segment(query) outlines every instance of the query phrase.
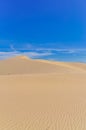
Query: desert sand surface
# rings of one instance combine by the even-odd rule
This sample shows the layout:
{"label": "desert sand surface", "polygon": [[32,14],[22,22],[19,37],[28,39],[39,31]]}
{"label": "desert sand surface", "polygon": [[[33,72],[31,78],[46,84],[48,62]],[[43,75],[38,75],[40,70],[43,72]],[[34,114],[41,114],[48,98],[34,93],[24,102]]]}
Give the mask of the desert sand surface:
{"label": "desert sand surface", "polygon": [[11,58],[6,60],[0,61],[0,130],[86,130],[86,64],[82,63],[73,63],[57,62],[40,60],[36,60],[28,59],[27,57],[23,56],[19,56],[17,57]]}

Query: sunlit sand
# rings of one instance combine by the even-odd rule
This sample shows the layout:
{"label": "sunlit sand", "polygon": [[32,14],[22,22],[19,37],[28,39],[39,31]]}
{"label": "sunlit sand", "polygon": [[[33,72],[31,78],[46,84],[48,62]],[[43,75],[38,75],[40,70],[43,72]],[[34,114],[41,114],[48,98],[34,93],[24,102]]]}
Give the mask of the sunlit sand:
{"label": "sunlit sand", "polygon": [[71,63],[59,62],[40,60],[36,60],[28,59],[27,57],[23,56],[19,56],[17,57],[16,57],[5,60],[0,61],[0,130],[86,130],[86,64],[80,63]]}

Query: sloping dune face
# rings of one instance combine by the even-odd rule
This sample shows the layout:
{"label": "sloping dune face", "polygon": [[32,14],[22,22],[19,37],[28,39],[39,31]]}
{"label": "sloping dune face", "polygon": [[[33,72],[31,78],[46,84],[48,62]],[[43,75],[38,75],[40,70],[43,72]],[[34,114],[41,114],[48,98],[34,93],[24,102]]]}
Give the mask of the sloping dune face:
{"label": "sloping dune face", "polygon": [[2,61],[0,61],[0,74],[2,75],[6,75],[10,74],[8,75],[17,74],[33,74],[48,73],[60,73],[67,72],[65,73],[69,72],[84,71],[85,73],[86,69],[86,65],[83,66],[81,65],[81,68],[77,66],[80,66],[78,62],[78,65],[76,66],[77,65],[72,64],[74,65],[66,63],[55,62],[52,62],[40,60],[36,60],[28,59],[27,57],[23,56],[19,56],[17,57],[16,57]]}
{"label": "sloping dune face", "polygon": [[4,61],[0,61],[0,130],[86,130],[86,71],[85,64],[77,63],[68,63],[54,62],[39,60],[31,60],[24,56],[23,57],[19,56],[19,57],[12,58]]}

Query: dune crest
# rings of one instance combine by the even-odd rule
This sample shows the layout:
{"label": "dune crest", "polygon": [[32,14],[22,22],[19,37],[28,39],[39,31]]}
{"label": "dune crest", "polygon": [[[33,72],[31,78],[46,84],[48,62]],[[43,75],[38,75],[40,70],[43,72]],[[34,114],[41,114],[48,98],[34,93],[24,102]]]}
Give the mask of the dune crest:
{"label": "dune crest", "polygon": [[24,59],[31,59],[26,56],[17,56],[17,58]]}
{"label": "dune crest", "polygon": [[84,72],[85,74],[86,70],[86,64],[82,64],[78,63],[76,64],[72,63],[60,62],[55,62],[44,60],[35,60],[31,59],[26,56],[17,56],[12,58],[11,58],[1,61],[0,62],[0,75],[17,74],[40,74],[49,73],[47,74],[54,73],[69,73]]}
{"label": "dune crest", "polygon": [[12,57],[5,60],[14,59],[22,59],[29,60],[31,59],[27,56],[23,55],[19,55],[19,56]]}

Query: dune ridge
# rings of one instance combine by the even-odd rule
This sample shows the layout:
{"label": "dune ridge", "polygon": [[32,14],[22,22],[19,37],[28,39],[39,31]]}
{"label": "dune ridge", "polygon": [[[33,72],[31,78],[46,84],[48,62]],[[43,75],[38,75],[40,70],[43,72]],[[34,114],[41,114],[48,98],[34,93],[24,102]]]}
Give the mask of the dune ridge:
{"label": "dune ridge", "polygon": [[7,75],[16,74],[34,74],[49,73],[67,73],[70,72],[68,73],[72,72],[70,73],[77,72],[84,72],[85,74],[86,70],[86,64],[76,63],[72,63],[60,62],[56,62],[44,60],[34,60],[29,58],[25,56],[17,56],[12,58],[11,58],[1,61],[0,62],[0,75],[5,75],[9,74]]}

